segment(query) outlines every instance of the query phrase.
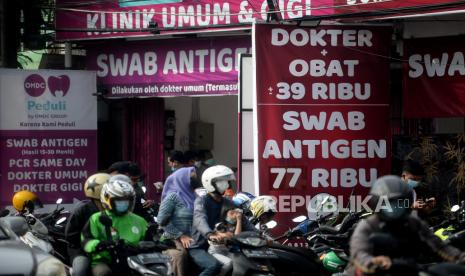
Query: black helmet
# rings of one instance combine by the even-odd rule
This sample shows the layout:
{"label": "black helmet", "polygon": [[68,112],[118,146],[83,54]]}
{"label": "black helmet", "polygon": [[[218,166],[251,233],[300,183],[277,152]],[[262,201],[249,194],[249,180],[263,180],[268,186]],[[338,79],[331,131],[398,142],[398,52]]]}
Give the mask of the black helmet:
{"label": "black helmet", "polygon": [[413,203],[413,195],[412,191],[406,183],[402,181],[400,177],[393,175],[389,175],[378,178],[374,183],[370,191],[372,207],[375,207],[375,211],[379,212],[380,218],[387,221],[398,220],[406,218],[411,213],[411,206]]}

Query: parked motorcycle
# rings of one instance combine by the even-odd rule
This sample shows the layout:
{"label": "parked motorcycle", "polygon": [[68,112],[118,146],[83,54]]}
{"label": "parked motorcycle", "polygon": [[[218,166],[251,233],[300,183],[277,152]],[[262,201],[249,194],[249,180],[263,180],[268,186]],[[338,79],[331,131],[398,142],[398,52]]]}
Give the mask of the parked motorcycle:
{"label": "parked motorcycle", "polygon": [[52,212],[40,214],[31,214],[31,213],[23,215],[30,228],[30,231],[20,237],[24,242],[32,247],[37,247],[44,251],[53,255],[65,263],[68,263],[67,250],[67,243],[64,232],[65,223],[70,213],[60,206],[62,200],[60,197],[56,202],[57,206]]}
{"label": "parked motorcycle", "polygon": [[437,226],[433,228],[435,235],[442,239],[444,241],[461,250],[465,250],[465,201],[462,201],[460,205],[455,205],[451,208],[451,212],[452,216]]}
{"label": "parked motorcycle", "polygon": [[31,247],[22,242],[20,237],[25,235],[30,229],[27,223],[23,217],[15,216],[8,216],[8,212],[2,211],[0,218],[0,274],[5,275],[20,275],[31,276],[40,275],[63,276],[67,275],[65,265],[53,256],[35,247]]}

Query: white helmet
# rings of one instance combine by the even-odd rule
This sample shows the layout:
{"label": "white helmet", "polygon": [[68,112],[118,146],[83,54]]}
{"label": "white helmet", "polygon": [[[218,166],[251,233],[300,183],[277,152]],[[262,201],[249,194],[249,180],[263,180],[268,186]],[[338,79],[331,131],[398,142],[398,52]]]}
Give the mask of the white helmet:
{"label": "white helmet", "polygon": [[124,214],[132,210],[134,206],[135,196],[135,191],[131,183],[131,179],[125,175],[114,175],[103,185],[100,198],[102,203],[105,208],[113,212],[118,215]]}
{"label": "white helmet", "polygon": [[266,223],[267,221],[271,219],[274,214],[277,213],[277,206],[276,201],[273,197],[264,195],[263,196],[259,196],[253,199],[250,204],[250,211],[252,212],[253,218],[254,220]]}
{"label": "white helmet", "polygon": [[202,177],[202,182],[203,186],[209,193],[216,192],[223,195],[226,190],[231,187],[231,182],[234,182],[235,180],[234,172],[229,168],[225,166],[221,165],[217,165],[210,167],[203,172]]}

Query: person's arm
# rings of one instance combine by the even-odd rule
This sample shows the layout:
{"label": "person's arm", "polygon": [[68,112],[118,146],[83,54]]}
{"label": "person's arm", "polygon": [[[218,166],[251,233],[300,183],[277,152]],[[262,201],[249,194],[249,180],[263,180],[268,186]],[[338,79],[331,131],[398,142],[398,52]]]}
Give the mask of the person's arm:
{"label": "person's arm", "polygon": [[202,196],[204,197],[199,197],[195,200],[194,205],[193,227],[199,231],[201,235],[208,239],[208,237],[213,231],[208,224],[205,200],[206,196]]}
{"label": "person's arm", "polygon": [[356,267],[365,273],[375,273],[372,261],[374,257],[372,254],[372,247],[368,240],[368,238],[372,232],[371,226],[367,220],[362,220],[357,226],[351,238],[350,243],[351,260]]}
{"label": "person's arm", "polygon": [[164,228],[165,232],[171,237],[176,239],[182,236],[183,232],[181,231],[172,224],[169,224],[174,214],[177,202],[176,196],[177,195],[173,193],[169,195],[162,201],[157,218],[157,220],[159,225]]}
{"label": "person's arm", "polygon": [[98,244],[102,241],[97,238],[98,236],[98,231],[97,227],[94,222],[93,224],[92,221],[92,216],[85,225],[82,231],[81,238],[82,242],[81,243],[82,247],[86,253],[91,253],[95,252],[98,245]]}
{"label": "person's arm", "polygon": [[240,213],[238,213],[236,217],[236,225],[234,233],[234,235],[237,235],[241,233],[242,231],[242,214]]}
{"label": "person's arm", "polygon": [[65,232],[65,238],[69,243],[71,247],[78,248],[80,247],[81,237],[81,233],[83,229],[83,225],[88,221],[84,219],[83,209],[82,205],[80,205],[76,207],[76,208],[69,218],[66,225]]}

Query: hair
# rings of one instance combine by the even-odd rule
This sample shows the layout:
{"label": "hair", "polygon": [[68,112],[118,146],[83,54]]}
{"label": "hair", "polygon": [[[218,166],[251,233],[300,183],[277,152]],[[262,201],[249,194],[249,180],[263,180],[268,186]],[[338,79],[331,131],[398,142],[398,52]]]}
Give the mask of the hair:
{"label": "hair", "polygon": [[184,161],[187,163],[192,160],[197,160],[199,159],[199,155],[197,151],[189,150],[184,152]]}
{"label": "hair", "polygon": [[424,168],[421,165],[421,164],[413,160],[405,160],[403,166],[403,172],[409,173],[416,176],[424,176],[425,174]]}
{"label": "hair", "polygon": [[181,163],[184,163],[185,158],[184,155],[181,151],[174,150],[170,152],[169,156],[169,160],[172,162],[177,161]]}
{"label": "hair", "polygon": [[112,173],[116,172],[120,174],[123,174],[128,175],[134,177],[141,176],[141,171],[139,167],[136,163],[129,161],[119,161],[114,163],[107,169],[107,173],[111,174]]}

